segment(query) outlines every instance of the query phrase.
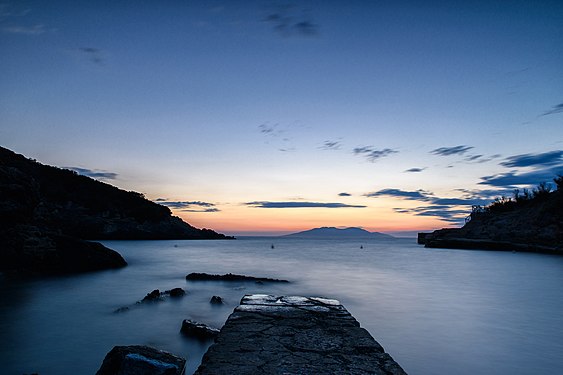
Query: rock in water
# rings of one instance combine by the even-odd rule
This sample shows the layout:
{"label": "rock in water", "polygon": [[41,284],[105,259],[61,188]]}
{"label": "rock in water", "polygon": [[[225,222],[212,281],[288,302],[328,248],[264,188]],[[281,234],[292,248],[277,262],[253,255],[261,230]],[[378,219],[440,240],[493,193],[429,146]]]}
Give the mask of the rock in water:
{"label": "rock in water", "polygon": [[210,327],[202,323],[200,323],[187,319],[182,322],[181,332],[186,335],[202,340],[208,340],[213,339],[219,334],[219,330]]}
{"label": "rock in water", "polygon": [[212,296],[211,300],[210,298],[210,303],[213,304],[223,304],[223,300],[222,297],[218,296]]}
{"label": "rock in water", "polygon": [[185,359],[166,352],[145,346],[115,346],[106,356],[101,366],[95,375],[181,375],[185,374]]}
{"label": "rock in water", "polygon": [[99,243],[87,241],[72,237],[59,234],[52,231],[29,225],[16,225],[10,228],[0,228],[0,270],[15,270],[41,274],[58,274],[75,273],[122,267],[128,265],[120,254],[106,247]]}
{"label": "rock in water", "polygon": [[141,302],[153,302],[159,300],[161,295],[159,290],[157,288],[146,295]]}
{"label": "rock in water", "polygon": [[239,275],[230,273],[222,275],[217,274],[197,273],[191,273],[186,276],[186,280],[193,281],[244,281],[267,282],[277,282],[288,283],[289,281],[281,279],[277,279],[261,277],[256,277],[243,275]]}
{"label": "rock in water", "polygon": [[186,293],[183,289],[178,287],[179,288],[174,288],[170,290],[165,291],[164,294],[168,294],[171,297],[175,298],[179,297],[183,297]]}

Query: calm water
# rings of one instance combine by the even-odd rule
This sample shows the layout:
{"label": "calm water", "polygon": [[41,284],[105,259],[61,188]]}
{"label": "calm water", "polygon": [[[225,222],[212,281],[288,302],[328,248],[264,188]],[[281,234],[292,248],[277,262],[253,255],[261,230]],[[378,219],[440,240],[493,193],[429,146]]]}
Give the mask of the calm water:
{"label": "calm water", "polygon": [[[248,238],[234,241],[115,241],[104,243],[121,253],[130,264],[125,269],[57,278],[26,280],[0,277],[0,359],[2,374],[19,374],[36,372],[41,375],[92,374],[98,369],[106,353],[115,345],[143,344],[153,346],[188,358],[189,372],[195,371],[208,345],[183,337],[179,332],[182,319],[190,318],[219,328],[245,293],[268,293],[280,295],[315,295],[339,299],[358,320],[410,374],[536,374],[559,373],[563,367],[563,257],[520,253],[425,249],[415,244],[413,239],[390,242],[375,242]],[[208,282],[186,282],[185,275],[191,272],[225,273],[229,272],[290,279],[292,284],[272,284]],[[183,299],[138,306],[124,313],[112,313],[117,308],[133,304],[153,289],[165,290],[180,286],[189,292]],[[208,301],[212,295],[221,295],[227,302],[222,306],[211,306]]]}

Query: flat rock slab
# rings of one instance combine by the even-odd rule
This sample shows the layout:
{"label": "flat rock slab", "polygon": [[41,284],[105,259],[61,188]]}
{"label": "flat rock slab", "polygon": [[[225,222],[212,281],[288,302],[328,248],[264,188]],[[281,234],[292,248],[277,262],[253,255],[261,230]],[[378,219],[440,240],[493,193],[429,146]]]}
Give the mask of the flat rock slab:
{"label": "flat rock slab", "polygon": [[229,317],[216,340],[204,356],[196,375],[246,374],[406,374],[403,370],[391,357],[337,300],[321,298],[290,296],[281,297],[254,294],[243,297],[240,304]]}

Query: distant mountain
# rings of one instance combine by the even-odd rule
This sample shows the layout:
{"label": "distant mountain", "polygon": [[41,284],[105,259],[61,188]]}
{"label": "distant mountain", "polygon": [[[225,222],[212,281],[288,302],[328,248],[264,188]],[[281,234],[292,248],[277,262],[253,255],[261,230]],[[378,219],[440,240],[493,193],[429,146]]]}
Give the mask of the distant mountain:
{"label": "distant mountain", "polygon": [[362,239],[382,239],[386,240],[395,239],[393,236],[377,232],[370,232],[360,228],[355,227],[343,228],[343,229],[332,227],[322,227],[308,230],[283,236],[283,237],[304,238],[342,238],[355,239],[353,238]]}
{"label": "distant mountain", "polygon": [[73,171],[44,165],[0,146],[0,270],[25,269],[41,273],[65,273],[118,267],[126,264],[119,254],[101,245],[83,241],[90,239],[223,239],[228,237],[208,229],[197,229],[171,214],[168,208],[145,199],[141,193],[125,191],[111,185],[80,175]]}

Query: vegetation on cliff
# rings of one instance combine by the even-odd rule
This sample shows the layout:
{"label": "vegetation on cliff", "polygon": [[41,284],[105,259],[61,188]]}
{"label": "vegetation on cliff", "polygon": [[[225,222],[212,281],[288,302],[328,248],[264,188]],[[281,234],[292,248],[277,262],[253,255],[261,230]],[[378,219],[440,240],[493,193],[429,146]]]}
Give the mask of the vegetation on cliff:
{"label": "vegetation on cliff", "polygon": [[487,206],[474,206],[466,223],[462,228],[450,229],[442,229],[423,236],[422,242],[428,247],[482,248],[486,249],[534,251],[563,254],[563,177],[559,176],[554,179],[556,189],[552,190],[552,184],[543,183],[531,190],[526,189],[522,190],[516,189],[512,197],[500,197]]}

